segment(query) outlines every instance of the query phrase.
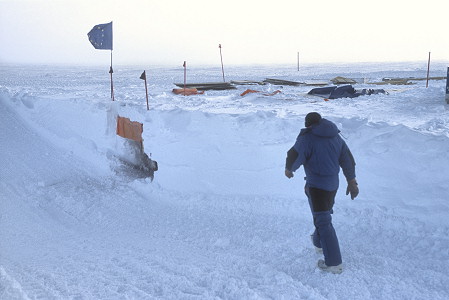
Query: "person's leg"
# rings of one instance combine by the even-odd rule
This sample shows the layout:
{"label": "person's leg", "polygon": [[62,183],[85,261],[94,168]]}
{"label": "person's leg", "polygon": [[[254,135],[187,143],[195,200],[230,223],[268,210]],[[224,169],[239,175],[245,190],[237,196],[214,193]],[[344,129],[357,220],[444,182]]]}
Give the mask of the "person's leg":
{"label": "person's leg", "polygon": [[312,198],[310,194],[310,190],[307,184],[305,187],[305,193],[308,198],[309,205],[312,213],[313,219],[313,223],[315,227],[315,229],[312,235],[311,234],[313,244],[316,248],[320,249],[322,248],[321,245],[319,233],[316,227],[315,222],[315,217],[313,216],[314,208],[313,210]]}
{"label": "person's leg", "polygon": [[338,239],[336,233],[332,224],[332,219],[331,215],[329,211],[323,212],[314,212],[315,220],[315,225],[319,234],[320,242],[322,247],[325,260],[325,264],[328,266],[336,266],[342,263],[341,253],[340,251]]}
{"label": "person's leg", "polygon": [[307,188],[307,193],[314,219],[314,224],[316,229],[313,236],[313,241],[315,246],[320,245],[323,250],[326,266],[333,266],[340,265],[342,261],[338,240],[335,230],[332,224],[332,219],[331,215],[333,212],[333,208],[336,191],[327,191],[315,188]]}

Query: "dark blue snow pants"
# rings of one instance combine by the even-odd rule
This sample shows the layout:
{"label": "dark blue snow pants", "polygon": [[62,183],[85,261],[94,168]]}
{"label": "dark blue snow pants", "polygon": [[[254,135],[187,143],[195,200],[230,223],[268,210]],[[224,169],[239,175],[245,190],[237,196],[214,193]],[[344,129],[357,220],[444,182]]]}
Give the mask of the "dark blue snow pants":
{"label": "dark blue snow pants", "polygon": [[322,248],[325,260],[325,264],[328,266],[335,266],[341,264],[342,260],[337,236],[332,223],[332,219],[333,207],[337,191],[327,191],[311,187],[306,184],[305,188],[305,192],[308,198],[313,218],[315,229],[313,235],[313,242],[316,247]]}

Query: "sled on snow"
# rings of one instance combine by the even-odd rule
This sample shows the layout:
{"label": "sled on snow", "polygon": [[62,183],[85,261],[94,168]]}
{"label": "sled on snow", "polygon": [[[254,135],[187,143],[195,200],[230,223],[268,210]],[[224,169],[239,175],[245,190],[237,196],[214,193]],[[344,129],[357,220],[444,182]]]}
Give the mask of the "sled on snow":
{"label": "sled on snow", "polygon": [[186,84],[180,83],[175,83],[175,85],[181,88],[195,88],[200,91],[211,90],[223,90],[236,89],[236,87],[230,83],[228,82],[208,82],[206,83],[190,83]]}
{"label": "sled on snow", "polygon": [[295,86],[299,86],[304,84],[303,82],[299,82],[286,80],[278,79],[268,78],[263,81],[265,83],[269,83],[275,85],[282,85]]}
{"label": "sled on snow", "polygon": [[237,85],[265,85],[266,83],[264,82],[248,80],[233,80],[229,83]]}
{"label": "sled on snow", "polygon": [[342,84],[356,84],[357,82],[356,80],[340,76],[338,76],[330,80],[332,83],[337,85]]}

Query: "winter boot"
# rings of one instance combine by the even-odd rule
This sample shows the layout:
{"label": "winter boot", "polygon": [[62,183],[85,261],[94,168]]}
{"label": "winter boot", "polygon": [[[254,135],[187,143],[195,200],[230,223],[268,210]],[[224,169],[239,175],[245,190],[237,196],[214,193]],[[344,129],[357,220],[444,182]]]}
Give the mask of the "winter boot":
{"label": "winter boot", "polygon": [[343,270],[343,268],[342,264],[340,264],[336,266],[327,266],[325,263],[325,261],[320,259],[317,264],[318,268],[322,270],[323,271],[335,274],[341,274]]}

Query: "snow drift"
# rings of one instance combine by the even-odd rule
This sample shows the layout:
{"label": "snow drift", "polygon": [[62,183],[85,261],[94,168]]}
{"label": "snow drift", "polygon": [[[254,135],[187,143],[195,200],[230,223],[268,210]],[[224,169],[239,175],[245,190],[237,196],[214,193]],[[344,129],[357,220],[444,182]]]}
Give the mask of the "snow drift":
{"label": "snow drift", "polygon": [[[260,94],[238,96],[246,87],[233,91],[209,91],[202,95],[188,97],[171,94],[172,83],[179,80],[178,70],[155,69],[149,83],[151,109],[146,111],[138,76],[142,72],[131,67],[116,70],[116,103],[109,102],[105,72],[96,69],[36,68],[24,73],[20,66],[3,66],[0,70],[0,202],[0,299],[7,299],[282,299],[446,299],[449,295],[449,227],[448,214],[449,115],[444,100],[444,81],[433,81],[427,90],[423,81],[406,88],[391,86],[387,88],[389,95],[373,95],[327,101],[307,96],[307,87],[283,87],[282,92],[269,98]],[[317,111],[337,124],[356,158],[360,195],[354,202],[344,195],[344,177],[336,200],[334,223],[340,242],[345,270],[339,277],[316,270],[317,257],[308,238],[312,230],[311,216],[303,191],[302,169],[290,181],[283,176],[286,151],[292,146],[308,111]],[[143,123],[145,150],[159,162],[159,170],[152,182],[120,163],[128,154],[124,140],[114,134],[113,112]],[[311,78],[333,78],[349,68],[335,65],[330,71],[318,66],[303,69],[300,74],[278,66],[270,68],[231,68],[228,76],[237,80],[258,79],[266,76],[300,80]],[[426,68],[397,65],[372,66],[355,65],[345,77],[415,76]],[[202,82],[215,75],[213,68],[191,70]],[[280,88],[268,86],[263,87],[268,92]]]}

